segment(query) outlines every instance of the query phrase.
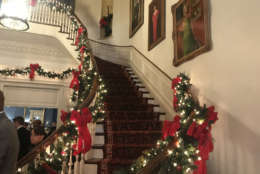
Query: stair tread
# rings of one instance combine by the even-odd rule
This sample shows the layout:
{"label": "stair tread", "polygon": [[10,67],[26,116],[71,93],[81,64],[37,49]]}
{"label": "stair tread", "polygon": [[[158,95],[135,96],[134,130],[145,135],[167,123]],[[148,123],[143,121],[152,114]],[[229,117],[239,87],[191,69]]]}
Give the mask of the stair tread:
{"label": "stair tread", "polygon": [[119,131],[109,130],[108,132],[107,130],[107,134],[112,134],[110,133],[117,134],[149,134],[158,133],[162,133],[162,131],[160,130],[127,130]]}
{"label": "stair tread", "polygon": [[92,158],[85,160],[85,164],[97,164],[101,162],[102,162],[103,159],[101,158]]}
{"label": "stair tread", "polygon": [[103,146],[108,146],[123,147],[152,147],[156,145],[154,144],[107,144]]}

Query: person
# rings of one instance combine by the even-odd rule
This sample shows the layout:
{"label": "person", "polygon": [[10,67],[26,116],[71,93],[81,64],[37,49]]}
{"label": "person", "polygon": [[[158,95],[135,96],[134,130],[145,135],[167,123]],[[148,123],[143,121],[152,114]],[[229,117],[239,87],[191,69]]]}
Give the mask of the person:
{"label": "person", "polygon": [[15,174],[16,172],[16,166],[19,149],[19,142],[17,132],[15,128],[13,123],[8,119],[3,110],[4,108],[4,96],[2,91],[0,89],[0,174]]}
{"label": "person", "polygon": [[153,41],[154,43],[157,39],[158,25],[159,10],[157,8],[155,4],[153,7],[152,22],[152,29],[153,33],[152,31],[153,35]]}
{"label": "person", "polygon": [[56,129],[56,122],[52,122],[51,125],[51,126],[47,135],[48,136],[52,134]]}
{"label": "person", "polygon": [[15,126],[17,130],[20,146],[19,147],[19,151],[18,160],[22,158],[23,156],[29,152],[30,142],[30,131],[27,130],[24,126],[24,118],[22,116],[18,116],[13,119],[13,121]]}
{"label": "person", "polygon": [[45,134],[44,128],[41,124],[40,126],[36,126],[32,129],[31,134],[30,140],[32,147],[34,147],[39,144],[43,139],[44,141],[45,136],[46,138],[46,132]]}

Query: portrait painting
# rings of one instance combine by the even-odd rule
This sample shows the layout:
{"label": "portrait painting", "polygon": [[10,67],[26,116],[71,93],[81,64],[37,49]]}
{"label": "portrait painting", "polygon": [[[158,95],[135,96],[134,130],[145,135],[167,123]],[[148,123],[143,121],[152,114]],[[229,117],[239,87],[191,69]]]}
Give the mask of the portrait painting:
{"label": "portrait painting", "polygon": [[209,22],[208,4],[208,0],[180,0],[178,3],[172,6],[173,22],[173,33],[174,53],[173,66],[177,66],[184,62],[193,58],[209,50],[210,48]]}
{"label": "portrait painting", "polygon": [[130,19],[129,34],[129,38],[133,37],[134,35],[143,24],[144,22],[144,0],[130,0]]}
{"label": "portrait painting", "polygon": [[152,0],[152,1],[149,5],[149,9],[148,32],[148,50],[150,50],[160,43],[161,41],[165,39],[165,0]]}

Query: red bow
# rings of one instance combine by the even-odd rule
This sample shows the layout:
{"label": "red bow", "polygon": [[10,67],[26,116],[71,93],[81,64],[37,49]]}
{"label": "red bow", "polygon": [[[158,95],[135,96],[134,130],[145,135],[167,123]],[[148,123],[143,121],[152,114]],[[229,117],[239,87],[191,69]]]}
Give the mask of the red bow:
{"label": "red bow", "polygon": [[211,123],[215,123],[218,119],[217,115],[219,114],[216,112],[214,112],[214,108],[215,110],[214,106],[210,106],[208,109],[208,120],[211,121],[213,122]]}
{"label": "red bow", "polygon": [[81,27],[78,29],[78,33],[76,38],[75,45],[78,46],[79,40],[80,35],[81,35],[84,30],[83,27]]}
{"label": "red bow", "polygon": [[187,135],[192,136],[193,136],[196,126],[196,122],[192,122],[192,123],[189,127],[187,131]]}
{"label": "red bow", "polygon": [[70,88],[77,90],[79,90],[79,82],[78,78],[80,73],[78,71],[74,71],[73,69],[72,74],[73,72],[73,78],[70,84]]}
{"label": "red bow", "polygon": [[178,78],[173,79],[172,84],[172,89],[174,89],[176,85],[180,82],[181,82],[181,78],[180,77],[176,77]]}
{"label": "red bow", "polygon": [[174,136],[176,132],[180,127],[180,118],[177,114],[177,116],[175,116],[174,121],[167,121],[169,120],[164,121],[163,130],[163,137],[162,137],[164,141],[168,136]]}
{"label": "red bow", "polygon": [[68,113],[62,110],[61,111],[61,119],[64,124],[65,120],[66,122],[67,116]]}
{"label": "red bow", "polygon": [[83,54],[85,50],[86,47],[83,45],[80,49],[80,53]]}
{"label": "red bow", "polygon": [[31,6],[33,7],[37,4],[37,0],[31,0]]}
{"label": "red bow", "polygon": [[88,108],[83,108],[80,112],[73,110],[71,114],[71,120],[74,121],[75,121],[75,123],[78,128],[78,139],[77,150],[75,150],[74,155],[76,155],[80,153],[85,153],[89,151],[91,147],[91,136],[87,126],[87,123],[91,122],[92,118],[91,112],[90,112]]}
{"label": "red bow", "polygon": [[57,174],[57,172],[53,169],[46,163],[45,163],[43,164],[42,165],[42,166],[46,171],[48,174]]}
{"label": "red bow", "polygon": [[31,80],[33,80],[35,75],[35,71],[39,68],[39,64],[30,64],[30,75],[29,76]]}
{"label": "red bow", "polygon": [[206,161],[204,160],[198,160],[193,163],[197,166],[197,169],[194,170],[193,173],[194,174],[207,174]]}

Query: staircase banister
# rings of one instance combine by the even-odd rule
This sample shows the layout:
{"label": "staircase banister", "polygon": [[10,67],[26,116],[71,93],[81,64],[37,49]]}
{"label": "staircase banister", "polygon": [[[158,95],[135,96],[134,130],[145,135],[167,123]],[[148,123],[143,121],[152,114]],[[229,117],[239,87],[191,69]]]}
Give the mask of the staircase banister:
{"label": "staircase banister", "polygon": [[[63,125],[57,129],[50,135],[46,138],[39,144],[35,147],[23,157],[18,161],[17,165],[17,169],[22,167],[34,160],[37,155],[45,150],[50,144],[54,143],[54,142],[58,136],[58,135],[62,133],[65,126]],[[81,108],[87,107],[92,103],[95,97],[98,87],[98,80],[99,76],[97,75],[95,75],[92,85],[91,89],[88,95],[84,100],[78,107],[78,109],[83,109]],[[90,57],[94,67],[96,70],[97,74],[99,74],[98,68],[94,57],[91,52],[91,54]],[[80,23],[82,27],[84,27],[85,30],[86,28],[83,24],[75,14],[73,14]]]}
{"label": "staircase banister", "polygon": [[173,140],[174,141],[167,146],[166,145],[165,149],[154,158],[149,161],[146,165],[145,167],[144,167],[135,174],[149,174],[153,173],[153,172],[162,161],[166,160],[166,159],[168,156],[168,150],[173,150],[175,147],[174,143],[172,143],[175,141]]}
{"label": "staircase banister", "polygon": [[35,147],[29,152],[19,160],[17,164],[17,168],[21,168],[22,167],[33,160],[36,156],[38,154],[44,151],[46,148],[47,147],[55,141],[59,134],[61,134],[64,128],[64,124],[57,129],[50,135],[47,137]]}

